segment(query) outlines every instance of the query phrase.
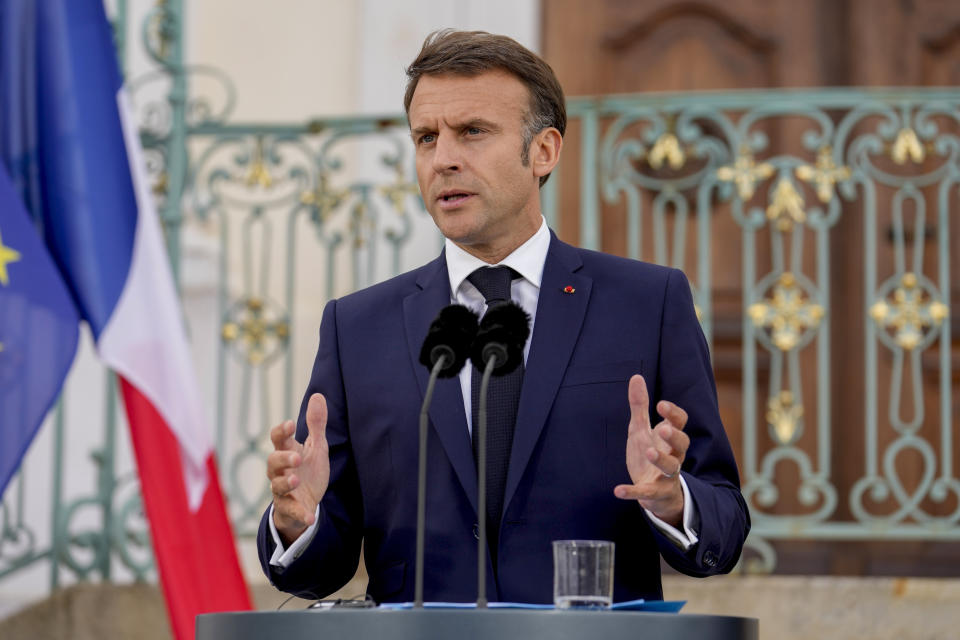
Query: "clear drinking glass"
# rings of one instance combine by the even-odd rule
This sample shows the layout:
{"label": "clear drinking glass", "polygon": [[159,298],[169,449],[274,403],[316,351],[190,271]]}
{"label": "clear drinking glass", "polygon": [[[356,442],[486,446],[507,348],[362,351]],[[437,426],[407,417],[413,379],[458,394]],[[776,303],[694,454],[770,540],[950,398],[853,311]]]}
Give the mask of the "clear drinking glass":
{"label": "clear drinking glass", "polygon": [[612,603],[614,558],[614,543],[610,541],[580,540],[553,540],[554,570],[554,604],[559,609],[581,608],[594,609],[608,609]]}

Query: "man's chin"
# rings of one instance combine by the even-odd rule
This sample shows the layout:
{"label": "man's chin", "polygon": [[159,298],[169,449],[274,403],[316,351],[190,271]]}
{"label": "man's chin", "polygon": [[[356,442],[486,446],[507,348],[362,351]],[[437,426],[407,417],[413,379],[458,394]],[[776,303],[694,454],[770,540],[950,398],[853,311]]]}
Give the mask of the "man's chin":
{"label": "man's chin", "polygon": [[465,212],[441,212],[431,214],[437,227],[444,237],[460,245],[467,244],[471,244],[476,240],[477,230],[472,221]]}

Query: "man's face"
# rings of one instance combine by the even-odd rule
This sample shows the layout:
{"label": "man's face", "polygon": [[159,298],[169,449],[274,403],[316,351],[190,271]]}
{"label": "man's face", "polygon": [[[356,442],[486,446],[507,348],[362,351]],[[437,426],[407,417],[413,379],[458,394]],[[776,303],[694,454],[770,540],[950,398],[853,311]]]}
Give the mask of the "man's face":
{"label": "man's face", "polygon": [[521,160],[523,119],[529,109],[529,92],[519,79],[504,71],[494,70],[471,76],[449,74],[423,76],[419,81],[409,108],[411,132],[416,148],[416,163],[419,184],[426,208],[443,234],[469,252],[483,259],[499,260],[530,237],[540,225],[539,180],[533,161],[524,166]]}

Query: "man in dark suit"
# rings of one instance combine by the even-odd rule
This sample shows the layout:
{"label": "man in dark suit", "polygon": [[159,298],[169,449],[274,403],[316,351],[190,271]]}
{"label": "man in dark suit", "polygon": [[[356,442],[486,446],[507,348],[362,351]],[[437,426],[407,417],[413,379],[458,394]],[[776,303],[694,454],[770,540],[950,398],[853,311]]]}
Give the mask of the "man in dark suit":
{"label": "man in dark suit", "polygon": [[441,308],[454,301],[484,312],[488,304],[509,298],[525,309],[533,319],[522,366],[497,394],[488,472],[488,514],[478,516],[475,455],[470,441],[477,403],[475,369],[439,382],[430,415],[424,594],[427,600],[470,601],[476,598],[476,529],[483,516],[491,533],[487,575],[490,600],[541,602],[552,601],[552,539],[604,539],[616,542],[614,600],[661,598],[659,556],[684,573],[701,576],[729,571],[737,561],[750,524],[733,456],[720,421],[708,350],[694,312],[689,286],[682,272],[570,247],[550,233],[540,212],[539,188],[558,162],[566,121],[562,91],[548,65],[510,38],[480,33],[441,32],[431,35],[411,67],[405,104],[415,145],[419,185],[426,207],[447,241],[441,256],[423,267],[326,305],[317,357],[296,428],[292,420],[273,427],[268,468],[274,499],[261,524],[258,540],[263,569],[276,587],[306,597],[322,597],[348,582],[356,570],[362,539],[371,595],[380,602],[413,600],[418,416],[428,373],[416,360],[431,320]]}

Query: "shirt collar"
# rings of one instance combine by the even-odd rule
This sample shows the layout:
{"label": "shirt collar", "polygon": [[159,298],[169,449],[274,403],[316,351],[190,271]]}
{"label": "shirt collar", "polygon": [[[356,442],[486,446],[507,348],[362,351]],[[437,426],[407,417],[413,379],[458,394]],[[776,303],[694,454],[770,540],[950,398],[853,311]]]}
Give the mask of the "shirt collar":
{"label": "shirt collar", "polygon": [[491,265],[468,253],[449,239],[445,239],[445,254],[451,290],[455,295],[465,279],[477,268],[489,266],[507,266],[512,268],[526,280],[539,289],[541,283],[543,270],[550,243],[550,234],[545,220],[541,214],[541,225],[535,234],[496,265]]}

